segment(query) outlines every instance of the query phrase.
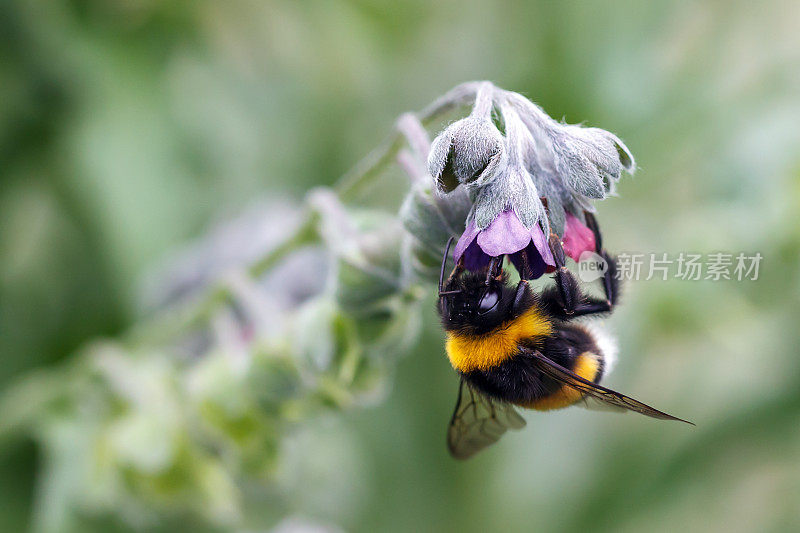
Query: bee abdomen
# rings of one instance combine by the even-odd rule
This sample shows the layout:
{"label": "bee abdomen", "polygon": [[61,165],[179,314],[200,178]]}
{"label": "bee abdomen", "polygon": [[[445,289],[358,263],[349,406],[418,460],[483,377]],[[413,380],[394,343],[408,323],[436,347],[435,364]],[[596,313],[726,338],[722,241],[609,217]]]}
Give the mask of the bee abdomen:
{"label": "bee abdomen", "polygon": [[[539,410],[550,410],[563,408],[574,404],[582,399],[583,395],[580,391],[542,373],[533,360],[517,350],[514,355],[488,368],[476,369],[461,373],[464,378],[477,388],[489,396],[527,408]],[[606,343],[598,342],[598,338],[594,331],[574,324],[562,324],[552,330],[552,335],[540,338],[534,342],[525,342],[529,349],[536,349],[553,362],[594,383],[598,383],[606,371],[606,354],[604,350]]]}
{"label": "bee abdomen", "polygon": [[[531,401],[518,403],[520,406],[531,409],[545,411],[564,408],[572,405],[579,401],[584,397],[582,392],[568,385],[561,384],[559,388],[554,391],[550,394],[537,398]],[[570,370],[584,379],[597,383],[602,376],[603,368],[603,358],[602,354],[585,351],[576,358],[574,367]]]}

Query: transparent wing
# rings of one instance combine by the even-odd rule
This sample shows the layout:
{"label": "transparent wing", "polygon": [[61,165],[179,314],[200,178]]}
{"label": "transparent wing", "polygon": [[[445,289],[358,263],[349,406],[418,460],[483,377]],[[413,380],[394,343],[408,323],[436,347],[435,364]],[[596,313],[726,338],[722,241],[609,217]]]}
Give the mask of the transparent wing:
{"label": "transparent wing", "polygon": [[509,429],[519,429],[525,426],[525,421],[510,404],[493,399],[474,389],[462,379],[460,384],[457,402],[448,430],[447,439],[448,448],[452,456],[458,459],[466,459],[490,445],[498,441],[503,434]]}
{"label": "transparent wing", "polygon": [[549,359],[539,352],[532,350],[524,350],[533,359],[538,370],[555,380],[575,389],[581,392],[584,396],[582,401],[589,406],[594,402],[600,403],[594,407],[633,411],[656,419],[681,421],[693,425],[693,423],[665,413],[625,395],[592,382],[581,377]]}

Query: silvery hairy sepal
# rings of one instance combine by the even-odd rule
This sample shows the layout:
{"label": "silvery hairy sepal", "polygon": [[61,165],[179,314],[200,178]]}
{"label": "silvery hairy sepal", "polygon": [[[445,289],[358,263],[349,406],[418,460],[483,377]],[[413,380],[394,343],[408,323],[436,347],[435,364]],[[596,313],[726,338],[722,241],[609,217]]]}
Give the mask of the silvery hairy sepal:
{"label": "silvery hairy sepal", "polygon": [[533,180],[525,165],[524,138],[527,132],[517,113],[509,106],[503,106],[502,111],[505,122],[507,149],[508,155],[506,162],[494,178],[481,186],[475,196],[472,216],[478,229],[482,230],[489,226],[498,216],[503,211],[511,208],[525,227],[530,228],[540,222],[545,233],[549,233],[549,225],[544,208]]}
{"label": "silvery hairy sepal", "polygon": [[560,235],[563,233],[565,222],[565,205],[573,205],[572,197],[576,194],[564,185],[558,174],[549,140],[541,137],[534,137],[521,116],[515,110],[513,103],[506,102],[499,107],[505,123],[521,124],[525,127],[520,128],[519,143],[518,148],[523,155],[522,159],[539,196],[547,201],[547,217],[551,230]]}
{"label": "silvery hairy sepal", "polygon": [[565,179],[566,184],[576,192],[590,198],[602,199],[608,194],[614,194],[616,183],[620,178],[622,170],[632,172],[635,167],[633,156],[621,140],[610,132],[597,128],[586,128],[576,125],[560,125],[551,132],[554,149],[558,158],[558,167]]}
{"label": "silvery hairy sepal", "polygon": [[591,199],[601,199],[613,193],[623,169],[632,174],[635,169],[635,161],[630,151],[620,139],[606,130],[557,123],[538,106],[518,93],[502,91],[504,101],[516,110],[529,132],[533,143],[527,157],[535,183],[549,182],[549,186],[539,186],[560,198],[565,207],[591,206]]}
{"label": "silvery hairy sepal", "polygon": [[517,165],[505,167],[502,179],[496,179],[481,188],[475,198],[472,215],[478,229],[484,229],[490,225],[501,212],[511,208],[526,228],[530,228],[535,224],[541,222],[545,231],[549,232],[549,227],[543,206],[539,198],[535,187],[527,172],[523,167]]}
{"label": "silvery hairy sepal", "polygon": [[434,139],[428,159],[428,170],[433,177],[440,192],[448,193],[454,190],[460,183],[470,188],[476,188],[489,181],[496,172],[503,167],[506,157],[506,149],[503,136],[492,120],[494,86],[487,81],[480,85],[473,109],[470,115],[451,124]]}
{"label": "silvery hairy sepal", "polygon": [[429,182],[418,182],[412,186],[399,211],[399,217],[406,231],[403,246],[404,264],[408,270],[407,275],[432,281],[438,278],[441,259],[444,252],[444,245],[450,237],[457,238],[464,229],[464,223],[473,204],[464,188],[460,188],[447,195],[441,195],[434,192]]}

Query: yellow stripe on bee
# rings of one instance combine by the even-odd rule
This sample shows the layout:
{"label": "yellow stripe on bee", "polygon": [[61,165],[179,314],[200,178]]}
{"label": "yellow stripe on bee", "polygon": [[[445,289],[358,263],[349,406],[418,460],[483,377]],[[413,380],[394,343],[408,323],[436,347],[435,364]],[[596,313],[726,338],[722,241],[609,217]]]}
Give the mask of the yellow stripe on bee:
{"label": "yellow stripe on bee", "polygon": [[[536,400],[532,402],[520,405],[527,408],[544,411],[552,410],[567,407],[577,402],[583,397],[583,393],[569,386],[562,385],[561,388],[552,394]],[[600,361],[599,356],[588,351],[583,353],[579,356],[575,366],[572,371],[579,376],[590,381],[594,381],[600,367]]]}
{"label": "yellow stripe on bee", "polygon": [[463,335],[456,332],[447,332],[446,351],[452,366],[457,370],[464,372],[475,370],[487,370],[502,363],[516,354],[520,341],[533,337],[550,335],[553,326],[544,316],[535,309],[530,309],[520,316],[483,335]]}

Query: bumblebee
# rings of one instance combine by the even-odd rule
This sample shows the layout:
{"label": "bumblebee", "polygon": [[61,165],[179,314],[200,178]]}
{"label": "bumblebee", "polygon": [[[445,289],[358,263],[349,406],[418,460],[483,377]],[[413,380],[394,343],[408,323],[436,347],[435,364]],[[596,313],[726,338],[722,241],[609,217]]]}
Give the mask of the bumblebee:
{"label": "bumblebee", "polygon": [[564,265],[564,256],[559,237],[551,235],[549,244],[556,260],[555,285],[535,294],[524,277],[514,288],[508,281],[508,273],[502,269],[502,257],[493,259],[486,271],[470,272],[457,265],[447,280],[443,280],[451,240],[447,245],[440,274],[438,310],[446,333],[446,351],[450,362],[461,378],[456,406],[449,425],[447,439],[449,452],[457,459],[466,459],[495,442],[509,429],[521,429],[526,423],[515,407],[545,411],[576,405],[622,411],[630,410],[658,419],[687,422],[599,384],[614,354],[598,331],[574,320],[580,317],[610,313],[617,301],[618,286],[614,259],[603,250],[596,224],[590,224],[595,232],[597,250],[609,266],[603,279],[606,300],[589,296],[582,291],[579,283]]}

